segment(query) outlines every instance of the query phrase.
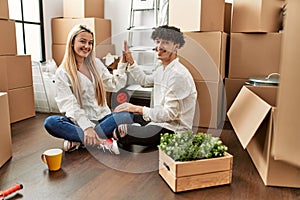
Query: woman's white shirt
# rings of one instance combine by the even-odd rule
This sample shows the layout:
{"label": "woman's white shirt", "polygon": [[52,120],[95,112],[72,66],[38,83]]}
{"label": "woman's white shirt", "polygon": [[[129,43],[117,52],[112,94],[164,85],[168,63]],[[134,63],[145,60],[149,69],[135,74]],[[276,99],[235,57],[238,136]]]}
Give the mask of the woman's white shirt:
{"label": "woman's white shirt", "polygon": [[[89,127],[93,127],[96,125],[90,120],[99,120],[111,113],[111,111],[106,102],[103,106],[99,106],[97,101],[95,97],[95,84],[94,77],[92,77],[92,81],[83,74],[78,71],[78,76],[80,80],[82,96],[82,108],[79,104],[72,90],[71,81],[70,77],[62,64],[56,71],[55,78],[55,82],[57,91],[55,99],[57,103],[59,109],[61,113],[65,113],[65,116],[70,118],[73,122],[77,124],[84,130]],[[118,65],[118,68],[111,74],[101,61],[96,57],[96,65],[103,82],[105,90],[111,92],[115,92],[117,91],[126,85],[127,77],[125,70],[126,66],[122,65]]]}

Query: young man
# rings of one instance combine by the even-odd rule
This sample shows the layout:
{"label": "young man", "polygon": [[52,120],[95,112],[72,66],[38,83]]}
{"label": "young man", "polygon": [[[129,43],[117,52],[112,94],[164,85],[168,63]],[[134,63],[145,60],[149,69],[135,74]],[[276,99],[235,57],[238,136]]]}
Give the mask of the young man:
{"label": "young man", "polygon": [[155,50],[157,54],[157,59],[161,60],[161,66],[156,69],[152,75],[146,75],[134,60],[128,48],[126,41],[124,43],[124,47],[123,56],[128,64],[128,70],[137,83],[144,85],[153,85],[153,107],[144,107],[127,103],[122,104],[116,107],[114,112],[120,112],[125,111],[134,113],[141,116],[139,122],[142,126],[131,125],[127,124],[119,125],[114,132],[114,136],[121,144],[126,145],[134,144],[148,146],[155,146],[160,143],[160,133],[174,133],[187,131],[192,129],[193,117],[194,117],[197,95],[196,88],[192,77],[190,73],[179,61],[177,54],[177,50],[181,48],[185,43],[183,34],[178,28],[164,25],[159,27],[154,30],[151,36],[156,45]]}

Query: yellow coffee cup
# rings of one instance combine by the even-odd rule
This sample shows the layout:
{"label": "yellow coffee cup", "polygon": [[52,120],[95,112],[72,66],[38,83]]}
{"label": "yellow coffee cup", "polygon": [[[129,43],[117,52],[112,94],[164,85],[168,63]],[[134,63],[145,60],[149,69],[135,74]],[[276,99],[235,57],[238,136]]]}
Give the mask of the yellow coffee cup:
{"label": "yellow coffee cup", "polygon": [[63,149],[56,149],[49,149],[44,152],[41,156],[42,161],[46,164],[47,164],[49,171],[56,171],[60,169],[61,168],[62,156],[63,151],[62,150]]}

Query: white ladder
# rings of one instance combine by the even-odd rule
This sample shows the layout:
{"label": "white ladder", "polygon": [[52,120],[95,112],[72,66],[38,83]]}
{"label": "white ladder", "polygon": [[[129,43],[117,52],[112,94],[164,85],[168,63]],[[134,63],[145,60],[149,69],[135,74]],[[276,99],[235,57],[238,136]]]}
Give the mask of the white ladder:
{"label": "white ladder", "polygon": [[[152,41],[148,35],[146,39],[144,39],[145,34],[151,33],[155,28],[161,25],[165,25],[167,23],[168,9],[168,4],[169,0],[131,0],[130,15],[128,31],[128,40],[127,38],[129,48],[132,53],[134,58],[138,57],[139,63],[143,69],[146,74],[151,74],[157,66],[157,60],[156,55],[154,50],[153,52],[154,43],[141,45],[141,43],[150,42]],[[136,85],[136,84],[132,77],[129,74],[127,84],[127,91],[131,93],[133,98],[141,99],[145,99],[150,100],[150,104],[152,104],[152,87]],[[152,20],[145,22],[140,22],[137,26],[137,17],[141,17],[140,19],[145,16]],[[135,40],[139,39],[139,43]],[[139,44],[134,44],[136,41]],[[139,60],[142,58],[143,61]]]}
{"label": "white ladder", "polygon": [[[151,31],[156,27],[158,26],[158,18],[159,6],[160,0],[131,0],[130,17],[129,22],[129,26],[127,30],[129,31],[128,36],[128,44],[131,51],[152,51],[153,47],[139,46],[134,46],[133,43],[133,38],[134,34],[143,32],[147,32]],[[140,13],[139,17],[140,16],[147,13],[148,15],[151,11],[152,12],[153,18],[153,24],[149,26],[150,25],[142,26],[141,25],[137,26],[135,25],[136,19],[137,14]]]}

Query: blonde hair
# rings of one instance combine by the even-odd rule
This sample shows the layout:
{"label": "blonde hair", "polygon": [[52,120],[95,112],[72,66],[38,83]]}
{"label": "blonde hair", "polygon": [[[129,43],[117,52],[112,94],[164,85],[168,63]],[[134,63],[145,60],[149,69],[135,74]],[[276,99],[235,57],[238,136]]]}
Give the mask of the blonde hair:
{"label": "blonde hair", "polygon": [[[82,106],[82,102],[81,89],[80,79],[78,77],[77,65],[75,56],[75,52],[73,47],[75,39],[75,37],[79,34],[83,32],[87,32],[92,34],[94,38],[94,33],[85,25],[79,24],[75,26],[74,26],[70,32],[69,33],[67,41],[66,48],[63,60],[62,61],[62,66],[64,66],[71,79],[71,83],[73,92],[80,106]],[[84,59],[84,63],[88,68],[92,74],[94,78],[95,82],[95,98],[97,99],[98,105],[103,106],[106,102],[106,92],[104,88],[102,80],[98,71],[96,67],[94,50],[95,40],[95,38],[92,49],[92,50],[88,56]]]}

